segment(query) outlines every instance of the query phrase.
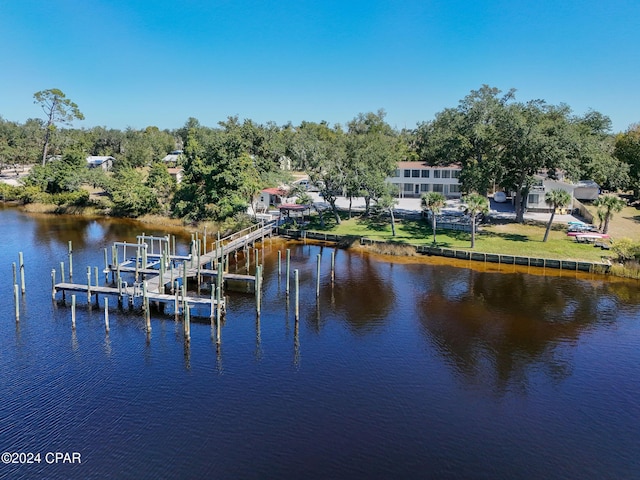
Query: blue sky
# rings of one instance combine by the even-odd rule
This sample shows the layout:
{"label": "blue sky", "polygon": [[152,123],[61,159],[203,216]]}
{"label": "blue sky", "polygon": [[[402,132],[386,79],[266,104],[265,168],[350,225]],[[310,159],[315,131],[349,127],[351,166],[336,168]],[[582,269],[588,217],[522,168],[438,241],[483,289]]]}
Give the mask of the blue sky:
{"label": "blue sky", "polygon": [[567,103],[577,115],[594,109],[611,117],[616,133],[640,120],[640,3],[636,0],[539,0],[535,1],[505,0],[342,1],[156,0],[1,0],[0,5],[0,49],[2,61],[0,77],[0,116],[18,122],[43,114],[32,98],[36,91],[57,87],[78,104],[86,119],[73,125],[80,127],[143,128],[152,124],[162,129],[181,127],[189,117],[195,117],[204,125],[213,126],[230,115],[266,122],[299,124],[303,120],[345,124],[359,113],[386,109],[388,123],[398,128],[414,128],[418,122],[430,120],[443,108],[454,107],[470,91],[486,84],[506,91],[515,87],[517,100],[543,99],[552,104]]}

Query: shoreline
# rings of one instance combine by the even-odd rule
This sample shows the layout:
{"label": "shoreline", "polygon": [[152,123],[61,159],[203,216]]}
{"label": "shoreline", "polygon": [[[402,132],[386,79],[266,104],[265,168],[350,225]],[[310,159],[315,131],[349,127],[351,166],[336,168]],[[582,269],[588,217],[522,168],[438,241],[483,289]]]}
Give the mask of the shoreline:
{"label": "shoreline", "polygon": [[[609,264],[567,259],[546,259],[551,262],[587,263],[604,268],[609,267],[603,272],[596,268],[587,272],[576,268],[572,269],[554,268],[550,266],[519,264],[514,261],[507,263],[483,261],[471,258],[471,254],[488,256],[501,254],[477,251],[468,252],[468,258],[462,258],[450,255],[436,255],[432,252],[420,252],[425,247],[409,244],[399,245],[392,242],[368,240],[364,237],[342,237],[336,234],[329,234],[310,231],[306,231],[305,237],[292,240],[303,242],[335,243],[339,248],[356,250],[384,257],[389,261],[403,263],[410,258],[441,258],[445,262],[435,262],[435,264],[446,265],[485,271],[502,271],[503,267],[512,267],[513,271],[527,270],[520,273],[531,273],[531,268],[547,272],[560,272],[571,275],[579,274],[600,276],[604,279],[611,278],[618,278],[630,280],[640,280],[640,278],[625,274],[624,265],[621,272]],[[159,215],[147,215],[137,218],[129,218],[110,216],[95,210],[91,207],[76,207],[60,209],[57,205],[32,204],[24,205],[17,202],[3,202],[4,207],[15,208],[27,214],[54,216],[58,215],[79,216],[88,219],[99,219],[132,222],[157,228],[161,227],[169,232],[177,233],[186,236],[207,230],[208,234],[215,235],[220,229],[220,225],[211,221],[200,222],[196,224],[186,224],[181,220]],[[285,234],[277,233],[284,242],[292,239],[287,230]],[[473,268],[479,265],[496,265],[500,268]],[[316,234],[325,238],[307,238],[308,233]],[[29,205],[38,205],[37,208],[29,208]],[[503,255],[508,258],[514,255]],[[357,240],[358,246],[353,245]]]}

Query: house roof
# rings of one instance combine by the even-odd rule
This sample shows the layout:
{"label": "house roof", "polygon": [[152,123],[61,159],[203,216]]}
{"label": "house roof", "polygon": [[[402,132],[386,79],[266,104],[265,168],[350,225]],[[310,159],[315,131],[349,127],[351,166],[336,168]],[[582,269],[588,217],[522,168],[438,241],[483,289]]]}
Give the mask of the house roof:
{"label": "house roof", "polygon": [[109,160],[114,161],[115,159],[114,157],[110,156],[88,156],[86,159],[87,163],[95,165],[99,165]]}
{"label": "house roof", "polygon": [[402,161],[397,163],[399,169],[445,169],[449,168],[454,169],[452,168],[460,169],[461,165],[458,163],[454,163],[446,165],[439,165],[435,166],[429,165],[425,162],[417,161]]}
{"label": "house roof", "polygon": [[599,189],[601,187],[595,181],[591,180],[581,180],[577,183],[577,187],[597,188]]}
{"label": "house roof", "polygon": [[164,162],[177,162],[180,158],[182,156],[182,152],[180,150],[180,153],[172,152],[166,155],[162,160]]}
{"label": "house roof", "polygon": [[295,204],[282,204],[277,207],[281,210],[284,210],[301,211],[309,208],[309,205]]}
{"label": "house roof", "polygon": [[285,189],[279,188],[267,188],[262,190],[262,192],[271,194],[272,195],[284,196],[287,193]]}

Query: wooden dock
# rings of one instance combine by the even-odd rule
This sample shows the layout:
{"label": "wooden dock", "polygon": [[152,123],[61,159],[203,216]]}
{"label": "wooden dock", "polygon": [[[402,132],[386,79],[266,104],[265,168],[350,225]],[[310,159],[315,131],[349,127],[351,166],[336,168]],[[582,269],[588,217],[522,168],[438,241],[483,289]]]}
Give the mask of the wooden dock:
{"label": "wooden dock", "polygon": [[[112,261],[107,265],[107,249],[105,249],[105,267],[102,273],[113,278],[110,286],[91,285],[91,272],[88,268],[86,284],[64,282],[55,283],[55,271],[52,277],[52,297],[55,298],[57,293],[80,292],[87,295],[87,303],[91,303],[91,297],[95,296],[97,303],[99,295],[116,296],[121,307],[125,298],[132,307],[135,298],[142,298],[143,310],[150,300],[163,305],[173,303],[176,314],[182,309],[197,306],[209,306],[212,319],[216,310],[225,311],[225,302],[222,296],[216,301],[214,283],[218,283],[222,287],[225,281],[240,281],[255,286],[257,278],[253,275],[222,272],[222,280],[218,282],[219,271],[213,268],[216,264],[222,270],[220,263],[226,265],[225,259],[230,254],[242,249],[246,250],[257,241],[271,235],[274,229],[274,223],[262,223],[213,242],[210,252],[200,241],[192,240],[190,255],[175,255],[175,239],[171,256],[169,237],[149,237],[142,235],[138,237],[138,243],[115,242],[112,247]],[[186,283],[188,279],[196,279],[199,294],[202,276],[211,278],[211,295],[207,297],[186,294]],[[134,277],[129,283],[123,280],[123,274]],[[127,257],[127,250],[136,252],[134,258]],[[158,244],[158,252],[154,251],[156,240]]]}

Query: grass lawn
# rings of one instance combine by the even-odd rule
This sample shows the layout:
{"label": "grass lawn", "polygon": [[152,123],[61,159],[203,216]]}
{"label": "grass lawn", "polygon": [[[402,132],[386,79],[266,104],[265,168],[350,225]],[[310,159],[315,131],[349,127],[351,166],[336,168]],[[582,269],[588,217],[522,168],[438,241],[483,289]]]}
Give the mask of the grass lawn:
{"label": "grass lawn", "polygon": [[[612,237],[618,239],[626,237],[636,241],[640,239],[640,210],[632,206],[626,206],[621,212],[615,213],[610,222],[609,231]],[[586,205],[587,209],[596,217],[597,208],[592,205]]]}
{"label": "grass lawn", "polygon": [[[525,224],[503,223],[500,224],[482,225],[481,231],[477,233],[474,251],[534,257],[601,262],[603,256],[609,256],[610,252],[605,251],[588,244],[579,244],[566,235],[565,225],[554,225],[547,242],[542,242],[546,225],[530,223]],[[325,214],[325,228],[320,228],[317,217],[312,218],[310,230],[329,232],[341,235],[353,235],[378,240],[385,240],[405,244],[432,244],[433,236],[430,226],[425,220],[404,220],[396,222],[396,236],[392,237],[390,221],[375,219],[355,218],[342,220],[341,225],[336,225],[335,220]],[[463,250],[470,250],[470,233],[437,229],[437,244],[441,247]]]}

